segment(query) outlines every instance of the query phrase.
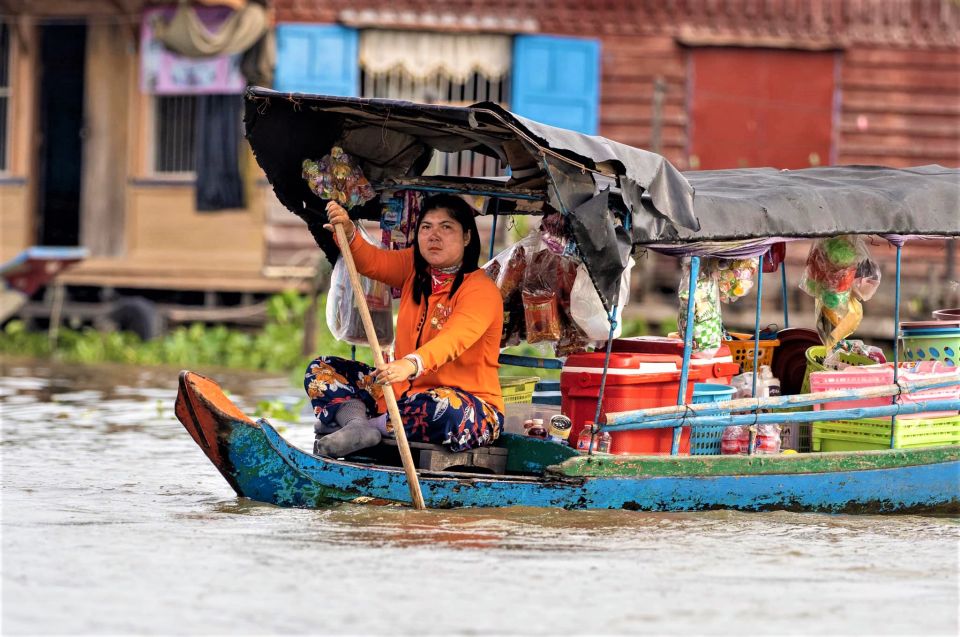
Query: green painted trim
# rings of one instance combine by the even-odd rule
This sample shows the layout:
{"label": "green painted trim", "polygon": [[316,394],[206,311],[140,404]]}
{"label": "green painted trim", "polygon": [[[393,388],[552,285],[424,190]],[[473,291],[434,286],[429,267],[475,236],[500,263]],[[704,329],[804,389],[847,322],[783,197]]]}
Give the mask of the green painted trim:
{"label": "green painted trim", "polygon": [[547,469],[550,473],[571,477],[619,477],[628,478],[662,476],[678,477],[687,476],[729,476],[775,474],[805,474],[885,469],[959,461],[960,457],[960,444],[931,448],[774,455],[734,456],[628,456],[607,455],[577,456]]}
{"label": "green painted trim", "polygon": [[508,449],[506,471],[510,472],[536,474],[541,474],[550,466],[559,464],[570,458],[580,456],[579,452],[567,446],[556,443],[517,434],[505,433],[497,439],[496,446]]}

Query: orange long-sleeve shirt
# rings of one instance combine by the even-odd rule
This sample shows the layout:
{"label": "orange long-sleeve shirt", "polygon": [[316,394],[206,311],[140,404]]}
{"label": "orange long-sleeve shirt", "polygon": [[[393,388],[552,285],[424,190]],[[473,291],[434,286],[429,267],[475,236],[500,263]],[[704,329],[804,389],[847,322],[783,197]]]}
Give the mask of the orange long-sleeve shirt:
{"label": "orange long-sleeve shirt", "polygon": [[504,406],[498,375],[500,343],[503,317],[501,293],[483,270],[477,270],[464,276],[462,283],[453,297],[448,297],[448,289],[429,296],[426,308],[413,301],[414,264],[412,248],[394,251],[377,248],[363,239],[356,233],[350,244],[358,271],[368,277],[401,289],[395,341],[395,359],[413,353],[419,355],[423,363],[424,372],[414,380],[393,384],[394,391],[399,396],[406,392],[412,393],[440,386],[453,386],[472,394],[503,412]]}

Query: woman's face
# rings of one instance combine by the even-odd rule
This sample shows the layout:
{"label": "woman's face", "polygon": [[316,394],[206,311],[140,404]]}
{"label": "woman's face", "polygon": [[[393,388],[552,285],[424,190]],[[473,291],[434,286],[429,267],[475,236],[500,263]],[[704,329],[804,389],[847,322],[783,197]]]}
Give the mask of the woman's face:
{"label": "woman's face", "polygon": [[439,208],[427,212],[423,217],[418,228],[417,235],[418,246],[421,253],[428,264],[436,268],[443,268],[455,266],[462,262],[465,250],[471,238],[469,231],[465,231],[460,223],[444,208]]}

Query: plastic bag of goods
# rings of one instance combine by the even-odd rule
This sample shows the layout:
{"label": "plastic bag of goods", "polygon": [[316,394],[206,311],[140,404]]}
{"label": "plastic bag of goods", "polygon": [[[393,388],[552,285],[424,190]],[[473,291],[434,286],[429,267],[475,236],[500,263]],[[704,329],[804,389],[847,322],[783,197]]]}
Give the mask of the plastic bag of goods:
{"label": "plastic bag of goods", "polygon": [[539,242],[539,235],[537,231],[531,231],[527,236],[502,251],[481,267],[497,285],[502,297],[504,316],[501,347],[516,345],[525,338],[523,301],[521,291],[528,263]]}
{"label": "plastic bag of goods", "polygon": [[[342,257],[337,260],[332,273],[326,308],[326,319],[328,327],[335,338],[356,345],[367,345],[368,343],[360,312],[356,304],[347,266]],[[392,307],[393,301],[390,287],[384,283],[360,275],[361,284],[379,344],[384,347],[392,345],[394,340],[393,315]],[[374,243],[359,225],[357,229],[363,239],[372,244]]]}
{"label": "plastic bag of goods", "polygon": [[528,265],[524,278],[521,291],[527,342],[533,344],[540,342],[558,342],[562,333],[559,292],[559,270],[557,260],[561,258],[546,248],[534,253]]}
{"label": "plastic bag of goods", "polygon": [[816,328],[821,339],[828,351],[833,350],[839,342],[854,332],[861,322],[863,313],[861,302],[872,297],[880,282],[880,268],[871,258],[862,238],[856,235],[843,235],[837,237],[816,240],[811,247],[800,283],[801,289],[815,299]]}
{"label": "plastic bag of goods", "polygon": [[[609,336],[609,321],[607,313],[593,284],[586,266],[582,264],[577,268],[576,278],[570,296],[570,308],[572,318],[591,340],[607,340]],[[635,260],[631,257],[621,277],[617,305],[618,324],[614,332],[613,338],[619,338],[622,332],[622,311],[629,299],[631,271],[635,264]]]}
{"label": "plastic bag of goods", "polygon": [[[693,351],[712,356],[717,352],[722,344],[723,336],[719,288],[716,270],[709,266],[709,261],[705,260],[705,267],[700,270],[695,287],[693,324],[692,329]],[[683,339],[687,328],[687,306],[690,272],[690,258],[683,258],[682,274],[679,292],[679,306],[678,321],[679,335]]]}

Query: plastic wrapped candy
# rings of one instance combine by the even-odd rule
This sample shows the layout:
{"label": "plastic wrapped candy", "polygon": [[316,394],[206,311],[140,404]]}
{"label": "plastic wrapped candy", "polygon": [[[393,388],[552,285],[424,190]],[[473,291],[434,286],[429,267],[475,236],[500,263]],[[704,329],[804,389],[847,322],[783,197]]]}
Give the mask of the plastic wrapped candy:
{"label": "plastic wrapped candy", "polygon": [[339,146],[333,146],[331,151],[318,162],[307,159],[302,164],[302,175],[313,193],[322,199],[336,201],[349,210],[357,205],[361,205],[374,198],[375,191],[363,174],[356,161]]}
{"label": "plastic wrapped candy", "polygon": [[[724,303],[731,303],[746,295],[752,290],[758,267],[758,259],[715,259],[712,266],[716,269],[720,301]],[[711,263],[704,266],[711,267]]]}
{"label": "plastic wrapped candy", "polygon": [[855,234],[814,241],[808,256],[806,266],[799,286],[815,299],[816,326],[822,341],[830,352],[839,342],[854,332],[862,320],[862,301],[872,297],[880,280],[879,266],[870,259],[864,240]]}
{"label": "plastic wrapped candy", "polygon": [[[693,330],[692,338],[694,351],[709,355],[716,354],[723,342],[723,329],[720,304],[720,295],[716,271],[707,260],[706,266],[700,271],[695,286]],[[684,257],[679,294],[678,324],[680,335],[683,338],[687,328],[687,304],[689,284],[689,259]]]}

